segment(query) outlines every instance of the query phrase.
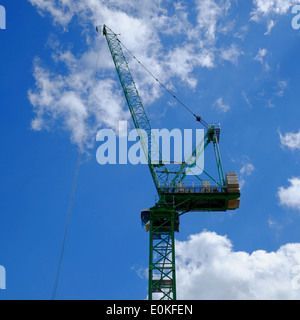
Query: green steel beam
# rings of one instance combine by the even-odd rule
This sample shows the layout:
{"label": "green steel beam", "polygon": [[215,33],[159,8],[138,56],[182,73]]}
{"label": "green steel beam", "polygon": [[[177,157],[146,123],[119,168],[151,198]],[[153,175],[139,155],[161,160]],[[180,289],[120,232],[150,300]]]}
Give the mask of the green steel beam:
{"label": "green steel beam", "polygon": [[[103,34],[106,38],[125,97],[136,129],[139,135],[142,147],[148,162],[149,169],[159,196],[159,200],[154,207],[150,209],[150,214],[149,218],[150,226],[149,273],[149,301],[156,297],[163,300],[176,300],[175,244],[175,231],[179,231],[179,216],[189,211],[228,211],[228,201],[237,200],[240,196],[240,192],[228,193],[227,191],[218,143],[220,129],[216,129],[214,125],[206,125],[207,130],[204,139],[198,145],[188,160],[172,173],[163,162],[158,144],[152,134],[151,126],[128,65],[119,40],[116,34],[104,24]],[[178,183],[184,182],[188,172],[210,143],[213,143],[220,183],[205,171],[203,171],[206,176],[216,183],[215,191],[207,193],[200,187],[189,187],[183,190],[178,188]],[[152,164],[151,155],[159,156],[159,164]],[[143,135],[141,129],[146,132],[147,138]],[[201,178],[194,176],[201,182]]]}
{"label": "green steel beam", "polygon": [[[210,143],[218,144],[216,133],[216,129],[214,125],[207,125],[207,128],[204,141],[201,141],[192,153],[189,159],[180,167],[178,166],[175,173],[171,173],[167,166],[163,161],[159,147],[159,143],[155,139],[152,133],[150,122],[147,116],[140,96],[134,81],[125,56],[122,47],[121,43],[115,33],[104,24],[103,33],[106,38],[115,66],[133,121],[134,125],[138,132],[143,150],[148,162],[149,169],[159,196],[161,196],[161,187],[172,185],[175,186],[179,183],[183,182],[187,177],[187,172],[191,170],[191,167],[195,165],[198,159]],[[222,172],[220,179],[220,174],[223,170],[218,145],[217,147],[216,158],[220,182],[224,186],[224,176]],[[153,163],[152,164],[151,157],[159,158],[159,164]],[[146,133],[148,137],[144,137],[142,133],[139,129],[143,129]],[[205,173],[211,180],[211,175]]]}
{"label": "green steel beam", "polygon": [[[151,159],[151,155],[160,155],[160,153],[157,143],[152,134],[150,122],[147,116],[140,96],[137,89],[128,65],[119,40],[115,33],[104,24],[103,33],[107,41],[115,66],[129,108],[135,127],[137,130],[143,150],[148,161],[148,165],[156,188],[159,194],[159,189],[160,185],[166,185],[168,178],[168,169],[162,164],[164,168],[163,172],[156,172],[155,168],[152,164]],[[144,130],[147,134],[147,140],[139,130],[140,129]],[[161,159],[161,156],[158,157]]]}
{"label": "green steel beam", "polygon": [[178,220],[178,215],[173,208],[170,209],[155,207],[150,210],[151,217],[150,220],[150,228],[149,269],[149,300],[176,300],[176,281],[175,258],[175,226]]}

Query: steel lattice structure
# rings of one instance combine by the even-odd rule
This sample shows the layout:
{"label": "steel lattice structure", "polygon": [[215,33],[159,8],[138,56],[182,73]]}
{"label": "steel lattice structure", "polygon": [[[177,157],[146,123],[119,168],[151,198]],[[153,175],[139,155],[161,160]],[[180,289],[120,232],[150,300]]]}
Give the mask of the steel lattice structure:
{"label": "steel lattice structure", "polygon": [[[149,261],[149,299],[176,300],[175,236],[175,232],[179,232],[179,218],[182,214],[193,211],[221,211],[234,210],[239,207],[240,191],[236,173],[228,173],[224,176],[219,147],[220,127],[213,125],[209,125],[199,117],[195,119],[202,123],[206,130],[204,138],[192,153],[189,160],[176,165],[171,166],[163,161],[160,150],[159,145],[152,134],[151,126],[123,51],[121,42],[113,31],[105,25],[102,30],[107,42],[132,118],[134,125],[138,132],[141,144],[147,160],[149,169],[157,191],[159,199],[153,207],[141,212],[141,216],[144,228],[150,234]],[[217,171],[217,179],[203,169],[205,179],[195,175],[192,184],[188,173],[195,165],[198,158],[211,143],[213,147]],[[153,163],[151,157],[160,160]]]}

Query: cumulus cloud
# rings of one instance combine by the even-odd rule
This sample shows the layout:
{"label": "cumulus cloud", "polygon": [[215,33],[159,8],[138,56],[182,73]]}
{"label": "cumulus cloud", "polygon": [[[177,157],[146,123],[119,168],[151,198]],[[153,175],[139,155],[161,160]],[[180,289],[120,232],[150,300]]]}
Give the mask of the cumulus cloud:
{"label": "cumulus cloud", "polygon": [[275,299],[298,299],[300,298],[298,265],[300,265],[300,244],[287,244],[281,247],[276,252],[268,252],[261,250],[255,251],[250,254],[242,251],[235,251],[231,242],[226,236],[219,235],[214,232],[205,231],[201,233],[190,236],[187,241],[176,241],[177,284],[178,299],[189,299],[193,300],[212,299],[236,300],[249,299],[253,300],[266,299],[270,300]]}
{"label": "cumulus cloud", "polygon": [[35,88],[29,91],[28,96],[30,101],[34,108],[35,117],[32,121],[31,126],[33,130],[41,130],[47,126],[51,126],[52,122],[60,123],[60,127],[63,128],[70,133],[71,141],[75,144],[82,146],[83,142],[88,147],[92,145],[92,141],[98,128],[104,125],[117,129],[118,120],[129,119],[128,111],[122,110],[123,102],[123,98],[116,88],[114,81],[108,79],[95,81],[90,72],[77,70],[72,68],[73,63],[80,66],[81,58],[77,59],[71,54],[65,63],[68,70],[66,74],[54,74],[50,72],[42,66],[40,61],[36,59],[34,65],[34,76],[36,83]]}
{"label": "cumulus cloud", "polygon": [[251,14],[252,18],[252,20],[257,21],[264,17],[267,17],[271,15],[282,15],[286,14],[291,7],[292,6],[299,3],[299,1],[297,0],[255,0],[253,1],[254,7],[254,8]]}
{"label": "cumulus cloud", "polygon": [[214,66],[213,62],[214,58],[209,51],[203,50],[201,54],[195,55],[195,51],[192,45],[188,45],[180,48],[179,47],[174,50],[168,54],[166,64],[173,70],[173,74],[178,76],[187,84],[192,88],[195,88],[197,84],[197,80],[192,74],[196,66],[198,66],[210,68]]}
{"label": "cumulus cloud", "polygon": [[279,132],[281,144],[286,147],[290,148],[292,150],[300,149],[300,129],[298,133],[289,132],[284,135],[283,135]]}
{"label": "cumulus cloud", "polygon": [[[42,16],[51,17],[55,26],[60,26],[67,30],[72,20],[81,25],[83,31],[80,36],[87,42],[86,52],[79,56],[72,50],[59,47],[59,41],[55,41],[52,56],[57,65],[62,63],[65,68],[49,69],[37,59],[34,64],[34,77],[36,81],[35,87],[29,91],[29,99],[34,108],[35,116],[31,124],[32,129],[37,130],[50,129],[59,120],[63,128],[71,133],[71,139],[73,143],[79,144],[84,134],[91,139],[90,134],[97,126],[111,123],[114,128],[118,124],[114,122],[122,117],[124,121],[127,116],[122,109],[119,88],[112,80],[113,65],[104,37],[101,42],[96,34],[92,35],[89,27],[105,23],[117,33],[121,33],[120,39],[158,79],[170,88],[174,88],[173,78],[178,78],[188,87],[195,88],[197,81],[192,73],[195,68],[214,68],[215,60],[218,21],[223,18],[230,6],[230,1],[197,0],[193,3],[197,17],[193,23],[189,21],[188,8],[181,2],[172,3],[174,10],[159,0],[150,1],[146,0],[140,1],[137,7],[135,1],[129,0],[85,0],[81,1],[61,0],[29,0]],[[128,57],[130,67],[132,71],[141,96],[145,104],[152,104],[161,94],[161,89],[153,79],[145,74],[138,64]],[[161,34],[173,37],[180,32],[182,38],[174,48],[163,48],[161,42]],[[97,50],[101,51],[96,81],[92,81],[95,63],[97,55]],[[237,53],[224,52],[223,59],[235,60]],[[91,116],[94,120],[92,129],[90,125]],[[225,110],[228,106],[220,104]],[[66,73],[60,71],[66,69]],[[95,99],[96,95],[99,101]]]}
{"label": "cumulus cloud", "polygon": [[208,40],[214,41],[216,37],[217,22],[219,18],[223,11],[225,11],[225,12],[229,9],[230,5],[230,1],[225,1],[225,3],[221,3],[218,5],[215,1],[211,0],[197,0],[196,3],[198,13],[197,18],[198,24],[198,28],[204,32]]}
{"label": "cumulus cloud", "polygon": [[42,16],[46,12],[48,12],[53,18],[55,23],[60,25],[67,26],[69,22],[70,22],[74,15],[74,14],[73,10],[71,10],[66,1],[58,0],[60,1],[52,0],[29,0],[32,4],[36,6],[37,9]]}
{"label": "cumulus cloud", "polygon": [[[72,18],[76,17],[82,25],[89,23],[96,25],[105,23],[117,33],[121,32],[121,37],[131,50],[132,49],[139,58],[143,57],[153,58],[149,62],[149,66],[153,66],[153,60],[163,49],[160,42],[159,33],[167,34],[173,36],[180,33],[187,47],[189,53],[192,48],[196,60],[198,60],[199,66],[207,66],[207,55],[203,54],[202,50],[214,50],[213,46],[217,37],[217,24],[219,19],[222,19],[230,6],[229,0],[219,2],[212,0],[196,0],[190,5],[194,6],[197,17],[196,25],[188,20],[188,13],[191,7],[187,8],[181,1],[173,3],[174,11],[170,6],[166,6],[159,0],[154,0],[150,2],[147,0],[140,1],[137,7],[136,2],[131,0],[110,0],[106,1],[100,0],[85,0],[78,2],[67,0],[62,1],[52,0],[47,1],[43,0],[29,0],[38,10],[42,14],[47,13],[51,15],[55,23],[59,23],[66,28]],[[66,13],[68,18],[64,19],[60,17]],[[179,45],[178,48],[183,48],[185,45]],[[165,70],[161,73],[164,74]]]}
{"label": "cumulus cloud", "polygon": [[300,210],[300,178],[298,177],[294,177],[288,180],[290,184],[288,187],[280,187],[278,191],[278,196],[280,200],[280,204],[287,207]]}

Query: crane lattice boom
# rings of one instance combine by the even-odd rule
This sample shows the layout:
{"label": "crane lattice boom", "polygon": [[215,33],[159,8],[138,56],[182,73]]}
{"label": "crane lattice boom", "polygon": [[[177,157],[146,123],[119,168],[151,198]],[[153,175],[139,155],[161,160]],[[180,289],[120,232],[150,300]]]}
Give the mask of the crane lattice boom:
{"label": "crane lattice boom", "polygon": [[[163,161],[158,143],[152,133],[150,122],[147,116],[122,48],[122,44],[115,33],[104,24],[103,34],[106,38],[110,51],[132,118],[134,125],[138,132],[141,144],[146,157],[152,178],[159,196],[158,202],[152,208],[141,211],[142,223],[146,231],[150,233],[149,291],[150,301],[156,296],[161,299],[176,299],[175,254],[175,232],[179,232],[179,216],[190,211],[221,211],[234,210],[239,207],[240,192],[237,174],[233,172],[224,175],[219,148],[220,130],[219,126],[207,124],[201,117],[195,116],[197,121],[201,122],[206,130],[203,141],[193,151],[188,160],[179,164],[172,164],[172,170],[170,170],[168,164]],[[192,175],[192,182],[187,178],[191,176],[189,173],[197,163],[197,158],[202,155],[205,149],[212,144],[216,161],[217,173],[216,178],[202,169],[204,178],[197,175]],[[152,157],[159,159],[158,163],[152,163]]]}

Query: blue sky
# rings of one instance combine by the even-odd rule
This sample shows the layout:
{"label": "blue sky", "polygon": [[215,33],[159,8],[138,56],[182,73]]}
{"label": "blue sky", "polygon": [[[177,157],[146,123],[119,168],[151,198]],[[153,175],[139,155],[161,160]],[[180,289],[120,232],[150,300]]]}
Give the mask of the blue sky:
{"label": "blue sky", "polygon": [[[95,25],[106,24],[117,33],[121,33],[120,39],[140,60],[188,106],[208,122],[221,122],[222,129],[220,146],[224,170],[238,172],[242,190],[240,209],[232,213],[190,213],[182,217],[180,231],[177,235],[178,297],[184,299],[226,298],[239,299],[300,299],[298,281],[300,258],[300,190],[299,151],[300,147],[299,76],[300,30],[292,29],[292,8],[298,1],[261,0],[245,1],[210,0],[180,1],[88,0],[80,1],[30,0],[26,1],[0,0],[6,11],[6,30],[0,30],[0,85],[1,139],[0,264],[6,268],[6,290],[0,290],[0,299],[51,299],[80,141],[84,132],[84,119],[89,113],[89,123],[86,129],[87,143],[79,174],[57,292],[56,299],[146,299],[147,293],[148,237],[140,224],[140,210],[155,205],[155,190],[148,168],[142,165],[98,165],[95,154],[100,144],[94,140],[100,128],[117,128],[119,120],[131,120],[105,40],[95,32]],[[128,56],[129,62],[153,128],[198,128],[193,118],[179,106]]]}

